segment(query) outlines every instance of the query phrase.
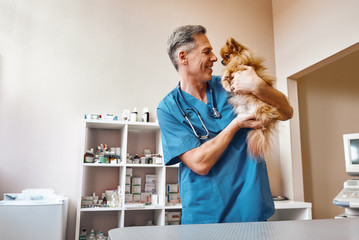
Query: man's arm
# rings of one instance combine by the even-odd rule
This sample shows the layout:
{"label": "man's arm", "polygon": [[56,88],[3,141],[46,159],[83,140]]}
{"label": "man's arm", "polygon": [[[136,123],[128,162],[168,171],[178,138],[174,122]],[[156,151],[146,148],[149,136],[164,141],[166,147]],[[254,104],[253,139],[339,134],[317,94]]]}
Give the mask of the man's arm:
{"label": "man's arm", "polygon": [[196,148],[190,150],[184,153],[179,156],[183,163],[185,163],[191,170],[200,175],[206,175],[217,161],[221,155],[225,150],[229,144],[236,132],[241,128],[257,128],[261,127],[261,121],[249,120],[253,117],[249,116],[238,116],[222,131],[218,135],[212,139],[204,143],[200,146]]}
{"label": "man's arm", "polygon": [[245,70],[237,72],[233,74],[234,78],[233,84],[232,84],[231,88],[234,93],[250,93],[254,95],[259,99],[277,108],[278,111],[281,115],[279,119],[283,121],[293,118],[293,109],[290,105],[285,95],[276,89],[270,86],[259,77],[258,76],[253,68],[245,65]]}

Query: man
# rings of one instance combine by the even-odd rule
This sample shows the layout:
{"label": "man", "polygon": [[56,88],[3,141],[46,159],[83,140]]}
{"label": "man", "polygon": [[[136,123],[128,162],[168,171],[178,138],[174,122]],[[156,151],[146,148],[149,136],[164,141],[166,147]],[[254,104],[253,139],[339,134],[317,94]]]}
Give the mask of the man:
{"label": "man", "polygon": [[[166,166],[179,163],[179,187],[182,203],[182,224],[214,223],[227,222],[258,221],[266,221],[274,212],[274,206],[269,184],[266,165],[263,159],[255,160],[247,152],[246,135],[252,129],[261,127],[264,123],[251,119],[251,116],[235,116],[232,110],[232,106],[227,103],[228,95],[220,84],[220,78],[212,76],[212,67],[217,58],[212,51],[212,47],[206,36],[206,28],[196,25],[188,25],[176,29],[168,39],[168,53],[179,75],[180,81],[179,85],[166,96],[158,105],[157,113],[160,126]],[[251,93],[260,99],[278,108],[281,115],[281,120],[286,120],[292,117],[292,109],[286,98],[282,93],[271,87],[258,77],[253,69],[249,67],[243,71],[236,73],[235,80],[232,89],[238,93]]]}

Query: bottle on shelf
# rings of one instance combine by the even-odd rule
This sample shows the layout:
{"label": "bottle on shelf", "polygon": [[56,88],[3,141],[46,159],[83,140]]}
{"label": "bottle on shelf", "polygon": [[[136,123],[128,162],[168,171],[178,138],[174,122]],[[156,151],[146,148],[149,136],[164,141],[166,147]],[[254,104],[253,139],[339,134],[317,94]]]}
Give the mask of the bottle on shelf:
{"label": "bottle on shelf", "polygon": [[136,154],[133,159],[134,162],[132,163],[136,164],[140,164],[140,156],[139,158],[138,154]]}
{"label": "bottle on shelf", "polygon": [[92,229],[87,239],[88,240],[96,240],[96,238],[94,230]]}
{"label": "bottle on shelf", "polygon": [[137,110],[136,106],[132,112],[131,111],[130,120],[132,122],[136,122],[137,120],[138,113]]}
{"label": "bottle on shelf", "polygon": [[87,237],[86,228],[82,228],[79,238],[79,240],[87,240]]}
{"label": "bottle on shelf", "polygon": [[144,107],[146,108],[143,108],[142,117],[142,122],[149,122],[149,114],[148,107]]}
{"label": "bottle on shelf", "polygon": [[105,206],[107,206],[107,199],[105,193],[103,193],[102,196],[102,204]]}
{"label": "bottle on shelf", "polygon": [[94,161],[94,150],[92,147],[90,150],[86,150],[86,152],[84,156],[84,162],[87,163],[93,163]]}
{"label": "bottle on shelf", "polygon": [[102,231],[100,231],[97,236],[97,240],[106,240],[107,238]]}

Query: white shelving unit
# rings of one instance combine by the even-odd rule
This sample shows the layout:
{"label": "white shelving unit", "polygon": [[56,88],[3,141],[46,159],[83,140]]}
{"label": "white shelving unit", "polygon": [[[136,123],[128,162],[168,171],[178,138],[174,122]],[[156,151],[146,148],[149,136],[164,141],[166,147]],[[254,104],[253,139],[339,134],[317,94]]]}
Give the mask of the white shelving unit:
{"label": "white shelving unit", "polygon": [[[182,207],[180,204],[173,206],[166,206],[165,201],[166,193],[165,189],[167,184],[178,183],[178,166],[170,167],[166,167],[162,164],[126,164],[126,159],[127,153],[133,156],[136,154],[143,155],[144,149],[150,149],[152,153],[160,153],[163,157],[161,144],[160,129],[157,123],[128,122],[116,121],[89,120],[85,120],[83,124],[82,155],[83,156],[87,149],[94,148],[101,144],[106,144],[111,147],[121,147],[121,154],[122,160],[120,164],[116,164],[104,163],[100,164],[90,163],[84,163],[82,158],[80,168],[79,192],[78,196],[76,226],[76,239],[78,239],[81,228],[85,227],[88,232],[92,229],[105,232],[113,228],[133,226],[145,226],[150,219],[154,225],[165,225],[165,215],[166,211],[180,211]],[[143,184],[145,180],[145,174],[156,174],[156,189],[158,196],[158,205],[153,205],[134,207],[125,203],[125,186],[126,168],[132,168],[133,173],[133,177],[141,177]],[[99,196],[107,189],[116,189],[120,185],[122,190],[121,194],[122,202],[121,207],[113,208],[109,207],[103,208],[81,208],[81,196],[92,196],[93,191]],[[144,192],[144,184],[142,185],[142,192]]]}
{"label": "white shelving unit", "polygon": [[[79,187],[80,189],[78,196],[76,226],[76,239],[78,239],[81,228],[100,230],[106,233],[109,229],[127,227],[132,225],[141,226],[146,225],[148,220],[153,221],[154,225],[165,226],[165,213],[173,211],[181,211],[182,207],[181,204],[166,206],[165,201],[166,193],[165,189],[167,184],[177,183],[178,179],[178,165],[165,167],[163,163],[159,165],[153,164],[126,164],[126,157],[128,152],[130,155],[143,154],[143,149],[150,149],[152,153],[159,153],[163,156],[160,133],[160,129],[157,123],[128,122],[95,120],[86,120],[83,124],[82,157],[86,149],[94,148],[103,142],[111,147],[121,147],[121,156],[123,160],[120,164],[104,164],[84,163],[82,158],[81,159]],[[124,191],[126,172],[126,168],[133,168],[133,177],[141,177],[143,183],[146,174],[155,174],[157,179],[157,191],[159,204],[140,207],[134,207],[129,205],[125,205],[125,195]],[[288,201],[275,201],[276,213],[268,220],[302,220],[311,219],[311,203]],[[107,189],[116,189],[120,185],[122,190],[121,196],[122,200],[122,206],[117,208],[81,208],[81,196],[91,196],[94,191],[98,196]]]}

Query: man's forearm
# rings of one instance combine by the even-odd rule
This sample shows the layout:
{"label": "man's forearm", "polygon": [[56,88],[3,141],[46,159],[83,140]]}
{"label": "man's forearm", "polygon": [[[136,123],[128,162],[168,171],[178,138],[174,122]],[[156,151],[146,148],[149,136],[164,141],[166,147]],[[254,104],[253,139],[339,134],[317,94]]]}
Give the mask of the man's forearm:
{"label": "man's forearm", "polygon": [[290,105],[286,97],[283,93],[272,87],[267,84],[263,81],[263,84],[262,84],[256,88],[256,89],[253,93],[256,97],[265,102],[273,106],[274,107],[276,107],[281,116],[280,116],[279,120],[280,120],[284,121],[292,118],[293,114],[293,109]]}
{"label": "man's forearm", "polygon": [[180,156],[181,160],[193,171],[201,175],[206,175],[217,161],[221,155],[225,150],[235,134],[240,128],[238,122],[235,118],[225,129],[212,139],[204,143],[200,146],[184,153]]}

